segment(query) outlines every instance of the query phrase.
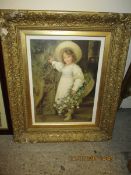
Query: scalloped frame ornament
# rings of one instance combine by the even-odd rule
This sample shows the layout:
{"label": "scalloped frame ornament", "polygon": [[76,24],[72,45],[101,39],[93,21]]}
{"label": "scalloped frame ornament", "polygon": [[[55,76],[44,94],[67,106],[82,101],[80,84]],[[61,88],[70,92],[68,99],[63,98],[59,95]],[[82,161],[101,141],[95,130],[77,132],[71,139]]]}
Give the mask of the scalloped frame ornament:
{"label": "scalloped frame ornament", "polygon": [[[105,13],[74,12],[58,11],[39,11],[17,10],[0,10],[0,18],[1,36],[4,60],[9,101],[14,133],[14,140],[18,142],[52,142],[75,141],[101,141],[111,139],[116,115],[120,92],[128,49],[129,45],[131,28],[131,14]],[[56,122],[44,123],[42,125],[32,124],[32,109],[31,105],[29,73],[26,39],[27,35],[34,36],[42,35],[51,36],[73,36],[77,38],[85,36],[94,37],[104,37],[106,41],[104,47],[104,51],[99,89],[96,115],[96,119],[94,123],[71,122],[64,122],[60,123]]]}

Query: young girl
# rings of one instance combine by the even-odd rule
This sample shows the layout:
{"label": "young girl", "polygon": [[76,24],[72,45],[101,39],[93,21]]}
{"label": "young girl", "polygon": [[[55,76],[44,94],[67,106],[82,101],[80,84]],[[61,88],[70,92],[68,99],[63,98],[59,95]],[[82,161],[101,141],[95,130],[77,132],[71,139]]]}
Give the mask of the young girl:
{"label": "young girl", "polygon": [[[55,69],[62,73],[57,89],[56,95],[55,98],[55,103],[58,104],[63,103],[63,99],[69,95],[70,93],[72,96],[76,94],[79,88],[83,85],[84,81],[84,77],[83,73],[81,69],[76,63],[80,58],[79,57],[77,54],[78,53],[74,50],[72,49],[80,49],[78,45],[76,46],[78,47],[66,47],[61,49],[61,62],[59,61],[53,61],[52,57],[51,59],[50,57],[49,61]],[[73,117],[72,116],[73,111],[69,113],[69,111],[67,110],[65,121],[69,120]],[[70,43],[71,41],[68,42],[74,46],[76,45],[74,42]]]}

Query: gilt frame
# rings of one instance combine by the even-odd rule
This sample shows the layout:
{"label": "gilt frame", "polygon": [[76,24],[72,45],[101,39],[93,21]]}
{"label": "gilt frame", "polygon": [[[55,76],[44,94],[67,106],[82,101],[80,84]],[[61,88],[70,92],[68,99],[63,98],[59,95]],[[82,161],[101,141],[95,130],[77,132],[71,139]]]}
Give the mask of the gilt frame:
{"label": "gilt frame", "polygon": [[[22,142],[52,142],[75,141],[99,141],[111,139],[115,120],[120,93],[120,90],[124,72],[125,65],[129,44],[130,38],[131,14],[105,13],[74,12],[48,11],[39,11],[17,10],[0,10],[0,20],[2,44],[7,85],[9,101],[15,141]],[[66,31],[69,35],[78,36],[105,37],[106,43],[104,47],[102,70],[100,82],[100,87],[98,95],[97,110],[96,120],[94,124],[80,123],[80,122],[71,124],[67,122],[61,124],[53,122],[41,125],[32,125],[30,121],[32,113],[30,109],[31,107],[30,95],[26,95],[30,94],[29,81],[27,49],[26,44],[24,39],[28,34],[33,35],[51,35],[59,35],[66,36]],[[55,33],[50,34],[51,30]]]}

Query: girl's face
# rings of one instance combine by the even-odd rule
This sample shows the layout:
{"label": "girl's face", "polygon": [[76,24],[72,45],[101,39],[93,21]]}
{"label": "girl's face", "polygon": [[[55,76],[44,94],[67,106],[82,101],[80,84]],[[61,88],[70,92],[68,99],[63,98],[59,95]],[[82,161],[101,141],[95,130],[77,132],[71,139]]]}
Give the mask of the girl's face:
{"label": "girl's face", "polygon": [[63,59],[64,63],[68,65],[73,63],[73,56],[64,52],[63,55]]}

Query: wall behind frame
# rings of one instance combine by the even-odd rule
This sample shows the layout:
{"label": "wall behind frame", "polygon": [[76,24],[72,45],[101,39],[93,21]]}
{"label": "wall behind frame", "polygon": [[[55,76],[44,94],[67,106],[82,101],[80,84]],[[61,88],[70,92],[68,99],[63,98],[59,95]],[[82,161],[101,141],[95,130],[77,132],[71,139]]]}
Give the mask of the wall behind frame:
{"label": "wall behind frame", "polygon": [[[0,0],[0,9],[19,9],[38,10],[52,10],[71,11],[83,11],[102,12],[110,12],[127,13],[131,13],[131,0],[76,0],[71,0],[73,1],[67,0],[27,0],[29,1],[25,0],[20,1],[18,0]],[[123,108],[131,108],[131,97],[130,97],[123,101],[123,102],[121,106]],[[130,43],[129,51],[127,59],[127,63],[126,65],[125,72],[126,72],[131,62],[131,45]]]}

